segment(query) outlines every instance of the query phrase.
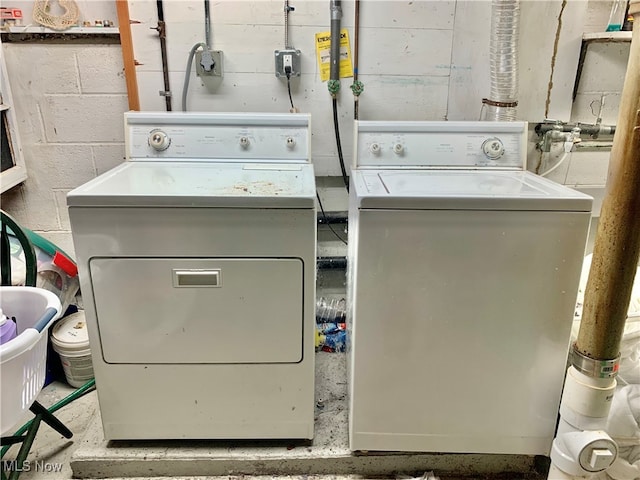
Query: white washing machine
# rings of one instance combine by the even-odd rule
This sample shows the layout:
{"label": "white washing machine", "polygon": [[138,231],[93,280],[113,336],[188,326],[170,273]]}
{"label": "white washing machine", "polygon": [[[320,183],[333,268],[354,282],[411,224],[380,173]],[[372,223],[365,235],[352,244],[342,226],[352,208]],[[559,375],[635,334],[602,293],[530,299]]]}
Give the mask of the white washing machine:
{"label": "white washing machine", "polygon": [[127,113],[125,119],[127,162],[70,192],[67,197],[86,313],[105,439],[312,439],[314,429],[314,328],[316,236],[315,184],[310,155],[310,118],[306,115],[153,113]]}
{"label": "white washing machine", "polygon": [[349,381],[350,449],[359,450],[450,452],[549,455],[556,424],[582,260],[587,238],[592,198],[525,171],[526,123],[404,122],[359,122],[356,134],[356,167],[352,172],[349,219]]}

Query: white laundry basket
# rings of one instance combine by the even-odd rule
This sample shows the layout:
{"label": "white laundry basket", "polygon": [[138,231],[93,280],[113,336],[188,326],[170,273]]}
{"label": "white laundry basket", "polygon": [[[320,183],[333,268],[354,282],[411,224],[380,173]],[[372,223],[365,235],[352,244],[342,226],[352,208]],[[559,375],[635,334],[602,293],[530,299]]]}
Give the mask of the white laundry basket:
{"label": "white laundry basket", "polygon": [[60,301],[54,293],[36,287],[16,287],[2,286],[0,290],[0,305],[7,318],[15,317],[17,325],[17,336],[6,343],[0,345],[0,435],[10,432],[17,424],[22,416],[29,408],[43,387],[45,379],[48,329],[62,314]]}

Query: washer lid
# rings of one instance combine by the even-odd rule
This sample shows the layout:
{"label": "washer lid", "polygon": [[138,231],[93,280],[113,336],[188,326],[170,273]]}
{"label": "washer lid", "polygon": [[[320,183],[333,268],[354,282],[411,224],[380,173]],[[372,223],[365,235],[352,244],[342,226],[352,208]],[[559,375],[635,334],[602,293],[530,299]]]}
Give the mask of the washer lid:
{"label": "washer lid", "polygon": [[172,162],[126,162],[70,192],[67,197],[68,206],[77,206],[210,207],[251,208],[315,208],[315,182],[312,164],[267,164],[209,163],[176,161]]}
{"label": "washer lid", "polygon": [[433,209],[510,210],[561,210],[590,212],[593,199],[586,195],[526,171],[450,170],[357,170],[353,174],[358,207],[376,209]]}

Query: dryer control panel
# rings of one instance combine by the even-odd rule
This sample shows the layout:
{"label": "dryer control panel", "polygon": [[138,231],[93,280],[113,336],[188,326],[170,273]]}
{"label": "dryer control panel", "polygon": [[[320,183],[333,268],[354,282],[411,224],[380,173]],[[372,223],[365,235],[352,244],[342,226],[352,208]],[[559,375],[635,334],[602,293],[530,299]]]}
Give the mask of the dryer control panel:
{"label": "dryer control panel", "polygon": [[487,168],[517,170],[524,170],[526,161],[527,123],[523,122],[395,122],[361,121],[356,124],[356,138],[355,167],[396,168]]}
{"label": "dryer control panel", "polygon": [[136,161],[152,160],[157,161],[175,161],[181,159],[192,161],[212,161],[231,162],[238,161],[256,163],[310,163],[310,115],[272,114],[251,114],[162,112],[155,113],[130,112],[125,114],[125,141],[127,160]]}

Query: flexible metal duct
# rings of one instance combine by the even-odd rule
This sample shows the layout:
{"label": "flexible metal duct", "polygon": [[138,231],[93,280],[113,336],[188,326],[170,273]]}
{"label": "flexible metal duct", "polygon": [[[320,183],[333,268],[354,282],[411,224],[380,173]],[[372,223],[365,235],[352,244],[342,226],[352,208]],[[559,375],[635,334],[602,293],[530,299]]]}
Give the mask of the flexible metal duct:
{"label": "flexible metal duct", "polygon": [[518,51],[519,15],[520,11],[519,0],[492,0],[492,14],[490,48],[490,75],[491,87],[489,99],[483,99],[484,109],[483,120],[498,121],[515,121],[518,91]]}

